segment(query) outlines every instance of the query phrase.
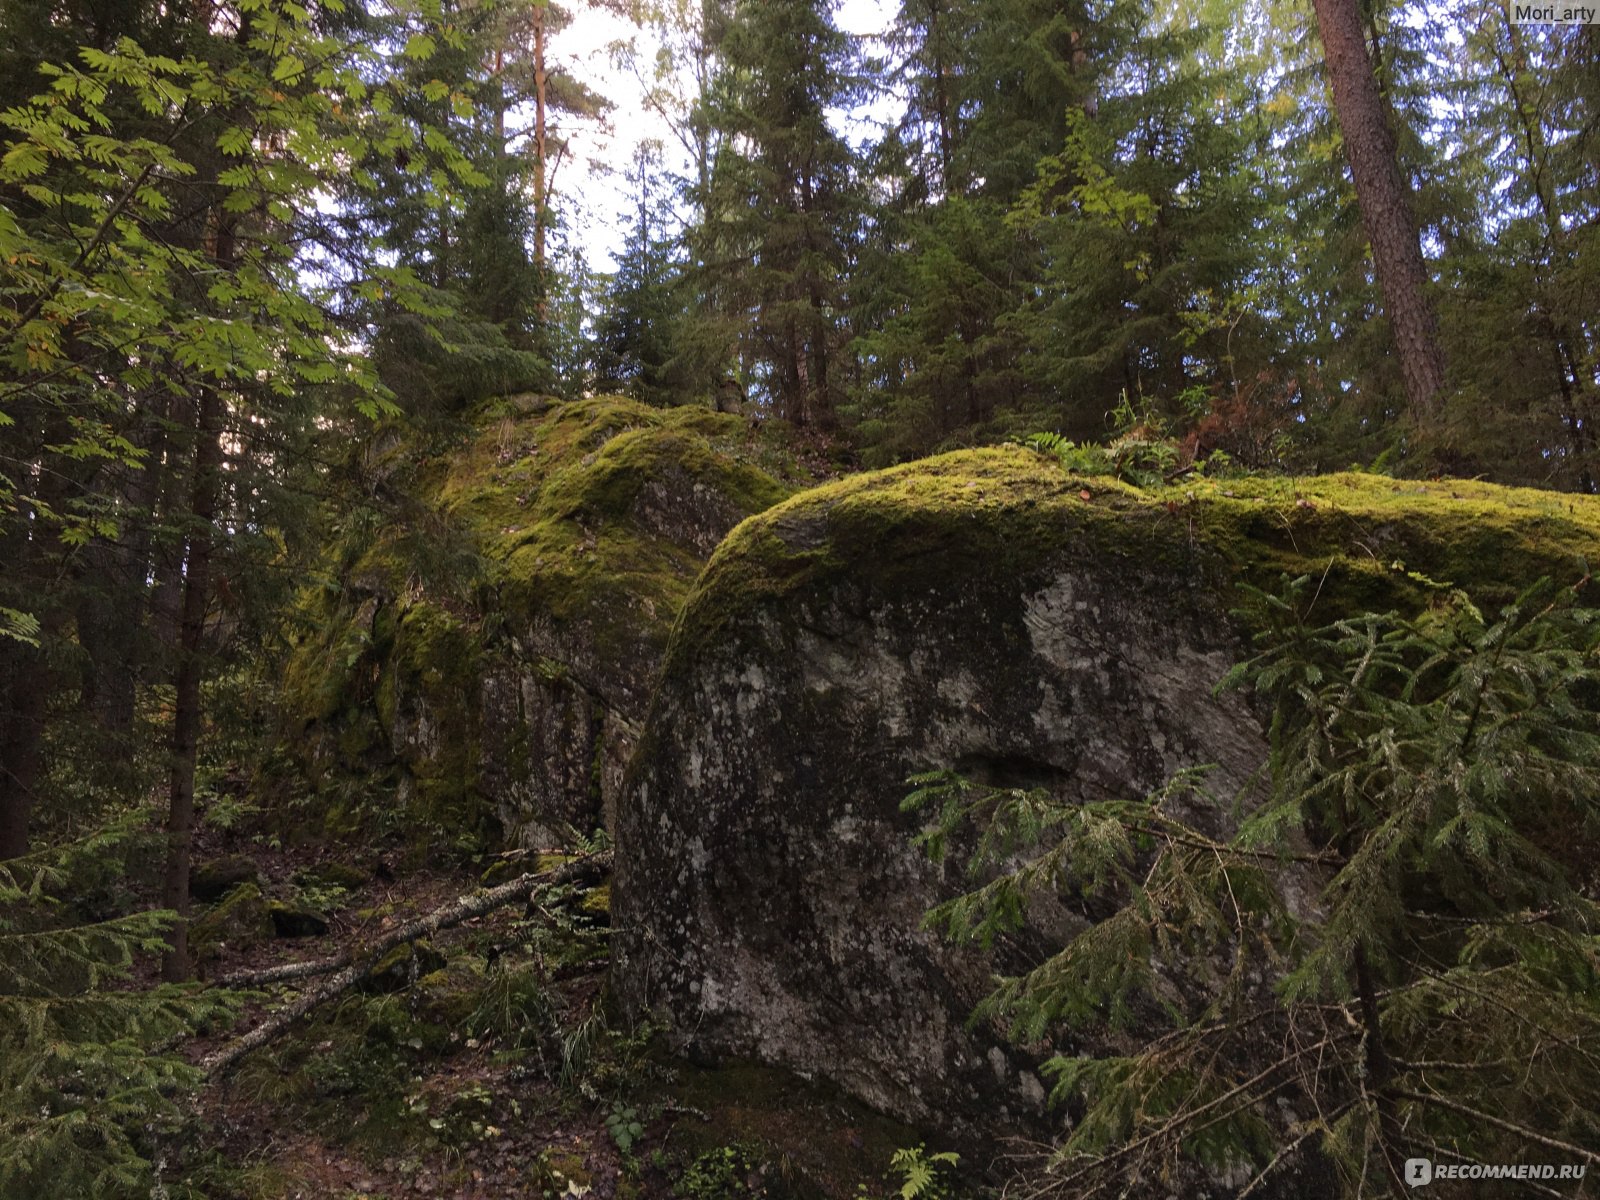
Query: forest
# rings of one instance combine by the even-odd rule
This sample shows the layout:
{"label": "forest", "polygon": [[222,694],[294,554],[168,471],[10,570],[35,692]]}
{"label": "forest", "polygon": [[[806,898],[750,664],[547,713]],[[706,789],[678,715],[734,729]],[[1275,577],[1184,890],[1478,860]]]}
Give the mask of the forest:
{"label": "forest", "polygon": [[[1600,1158],[1600,625],[1585,593],[1600,527],[1600,25],[1523,23],[1497,2],[1385,0],[894,0],[866,35],[835,0],[0,0],[0,1200],[100,1197],[946,1200],[975,1196],[1401,1196],[1421,1160],[1437,1195],[1591,1195]],[[1551,1165],[1507,1182],[1451,1170],[1494,1163]],[[596,227],[596,187],[621,224]]]}

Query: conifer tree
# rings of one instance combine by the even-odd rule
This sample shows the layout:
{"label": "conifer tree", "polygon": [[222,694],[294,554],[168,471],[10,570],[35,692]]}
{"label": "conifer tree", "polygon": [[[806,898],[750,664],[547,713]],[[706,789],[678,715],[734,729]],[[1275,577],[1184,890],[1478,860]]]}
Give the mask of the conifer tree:
{"label": "conifer tree", "polygon": [[1368,47],[1365,27],[1357,0],[1314,0],[1331,92],[1395,347],[1409,404],[1418,420],[1425,424],[1437,418],[1438,395],[1444,384],[1444,362],[1432,303],[1428,295],[1429,273],[1423,258],[1409,188],[1400,166],[1391,110],[1385,105]]}
{"label": "conifer tree", "polygon": [[[342,285],[422,306],[411,272],[383,262],[370,244],[329,239],[315,197],[340,179],[373,182],[358,164],[426,144],[438,156],[437,186],[472,172],[443,131],[419,126],[397,111],[397,99],[449,85],[401,78],[383,46],[365,48],[295,5],[256,3],[237,11],[233,23],[191,22],[171,54],[154,54],[129,37],[79,49],[76,61],[42,65],[42,91],[0,115],[9,143],[0,164],[0,247],[6,302],[0,314],[0,355],[11,374],[3,399],[6,474],[0,536],[15,542],[23,578],[42,578],[95,539],[119,537],[119,520],[149,517],[104,506],[87,463],[153,469],[176,552],[164,578],[159,560],[128,581],[136,596],[154,576],[180,597],[163,660],[177,684],[170,757],[168,907],[182,915],[188,904],[187,868],[201,695],[222,561],[253,525],[270,478],[316,437],[392,410],[369,364],[335,323]],[[56,679],[26,676],[32,646],[7,637],[2,648],[8,764],[0,807],[8,857],[25,849],[49,710],[60,698]],[[71,609],[58,589],[39,588],[39,643],[69,647]],[[438,42],[420,19],[396,32],[405,58],[425,60]],[[150,419],[164,422],[159,462],[129,433]],[[181,920],[174,928],[169,974],[186,973]],[[308,284],[305,268],[336,259],[344,269]]]}
{"label": "conifer tree", "polygon": [[668,234],[671,211],[661,175],[661,147],[647,142],[637,149],[628,178],[634,197],[633,221],[615,271],[606,288],[594,337],[597,358],[596,371],[599,387],[620,391],[649,403],[664,403],[678,394],[671,376],[675,356],[672,340],[679,317],[675,293],[679,276]]}
{"label": "conifer tree", "polygon": [[850,41],[834,26],[827,5],[816,0],[777,0],[736,5],[721,46],[711,112],[723,139],[714,168],[707,211],[716,214],[705,266],[713,276],[726,273],[725,293],[717,296],[722,311],[740,330],[740,352],[776,415],[800,425],[830,425],[846,381],[840,358],[845,282],[859,219],[854,155],[830,121],[830,111],[848,104],[856,89],[856,65]]}

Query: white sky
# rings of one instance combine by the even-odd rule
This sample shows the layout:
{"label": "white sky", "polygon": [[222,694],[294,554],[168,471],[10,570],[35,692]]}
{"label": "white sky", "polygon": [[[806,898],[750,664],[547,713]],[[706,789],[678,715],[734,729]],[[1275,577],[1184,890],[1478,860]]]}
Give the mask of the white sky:
{"label": "white sky", "polygon": [[[663,123],[643,105],[639,86],[631,74],[613,66],[609,47],[633,39],[646,63],[654,58],[655,44],[650,34],[607,12],[583,9],[550,45],[554,53],[572,73],[614,103],[605,129],[587,121],[566,130],[574,157],[560,164],[555,181],[555,206],[571,228],[572,238],[595,270],[610,270],[621,246],[630,198],[624,174],[639,143],[652,137],[663,142],[670,157],[675,143]],[[834,18],[841,29],[859,36],[885,30],[900,0],[838,0]]]}

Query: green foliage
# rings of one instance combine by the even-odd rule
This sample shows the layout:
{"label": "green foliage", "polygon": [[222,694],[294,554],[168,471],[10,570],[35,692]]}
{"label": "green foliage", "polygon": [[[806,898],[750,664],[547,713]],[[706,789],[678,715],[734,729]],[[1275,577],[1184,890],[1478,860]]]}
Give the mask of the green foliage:
{"label": "green foliage", "polygon": [[80,912],[66,899],[150,849],[132,823],[107,827],[70,844],[38,850],[26,858],[0,862],[0,1195],[142,1197],[149,1195],[157,1159],[185,1122],[184,1094],[200,1082],[200,1073],[170,1049],[180,1037],[230,1018],[238,1009],[238,998],[169,985],[130,985],[137,959],[161,950],[173,914],[156,910],[106,917]]}
{"label": "green foliage", "polygon": [[1242,796],[1236,833],[1218,836],[1200,815],[1224,810],[1199,769],[1182,772],[1145,800],[1065,804],[1047,792],[982,788],[944,772],[918,777],[905,806],[932,813],[922,843],[937,860],[962,845],[974,889],[934,909],[928,920],[955,940],[988,946],[1026,926],[1032,905],[1047,897],[1094,914],[1085,929],[1024,974],[1004,980],[978,1011],[1019,1044],[1047,1046],[1053,1099],[1075,1115],[1049,1186],[1063,1195],[1114,1194],[1131,1175],[1242,1168],[1253,1182],[1291,1166],[1335,1171],[1349,1196],[1404,1158],[1585,1161],[1599,1134],[1600,913],[1585,881],[1600,828],[1600,612],[1581,606],[1578,591],[1540,583],[1491,621],[1458,592],[1434,585],[1435,604],[1415,618],[1370,613],[1314,628],[1303,622],[1315,582],[1301,578],[1279,595],[1253,593],[1263,649],[1222,684],[1251,686],[1274,705],[1270,789]]}
{"label": "green foliage", "polygon": [[840,308],[860,199],[852,149],[828,120],[828,111],[853,99],[856,47],[835,25],[830,7],[811,0],[746,0],[734,4],[719,46],[720,67],[707,98],[707,115],[723,139],[707,182],[702,257],[716,277],[705,282],[713,310],[733,319],[741,358],[775,415],[799,424],[830,424],[842,390]]}
{"label": "green foliage", "polygon": [[752,1147],[736,1144],[715,1147],[699,1155],[684,1170],[674,1185],[672,1192],[682,1200],[737,1200],[760,1192],[750,1183],[759,1170],[759,1156]]}
{"label": "green foliage", "polygon": [[624,1156],[630,1153],[634,1145],[644,1134],[644,1126],[635,1107],[620,1101],[615,1101],[605,1119],[606,1128],[613,1142]]}
{"label": "green foliage", "polygon": [[39,645],[40,624],[37,618],[31,614],[0,606],[0,638],[9,638],[35,647]]}
{"label": "green foliage", "polygon": [[895,1151],[890,1163],[890,1172],[900,1177],[898,1193],[902,1200],[945,1200],[950,1194],[949,1184],[941,1177],[941,1168],[954,1168],[959,1162],[959,1155],[948,1151],[929,1154],[923,1144],[915,1147],[903,1147]]}

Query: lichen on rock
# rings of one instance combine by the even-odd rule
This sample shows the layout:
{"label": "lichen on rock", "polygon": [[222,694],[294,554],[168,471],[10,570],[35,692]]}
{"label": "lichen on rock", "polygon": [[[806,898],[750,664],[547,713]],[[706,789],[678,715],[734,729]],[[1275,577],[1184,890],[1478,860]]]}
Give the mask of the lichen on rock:
{"label": "lichen on rock", "polygon": [[386,806],[391,822],[428,841],[440,835],[548,846],[600,824],[614,796],[672,624],[709,552],[736,522],[784,498],[809,478],[775,432],[754,433],[738,419],[698,409],[656,409],[611,396],[567,403],[525,395],[484,404],[473,416],[463,444],[447,456],[431,457],[386,444],[386,469],[411,471],[409,489],[422,510],[407,525],[354,531],[349,543],[330,548],[330,580],[304,590],[299,603],[300,640],[284,676],[285,740],[334,826],[351,823],[356,807]]}
{"label": "lichen on rock", "polygon": [[1008,960],[944,946],[921,925],[924,911],[965,884],[928,861],[913,843],[919,825],[900,809],[910,774],[945,767],[997,785],[1047,786],[1066,799],[1142,795],[1180,768],[1211,762],[1218,795],[1245,789],[1268,755],[1259,716],[1246,697],[1213,688],[1251,643],[1241,583],[1272,588],[1285,573],[1317,579],[1312,618],[1425,604],[1448,582],[1492,607],[1544,574],[1575,581],[1600,549],[1600,501],[1450,481],[1415,483],[1370,476],[1192,482],[1146,492],[1105,478],[1073,478],[1021,447],[965,451],[816,488],[743,523],[721,545],[685,606],[622,798],[614,904],[616,985],[633,1012],[652,1011],[696,1058],[747,1057],[831,1079],[889,1114],[965,1139],[1036,1131],[1045,1096],[1028,1049],[967,1018]]}

